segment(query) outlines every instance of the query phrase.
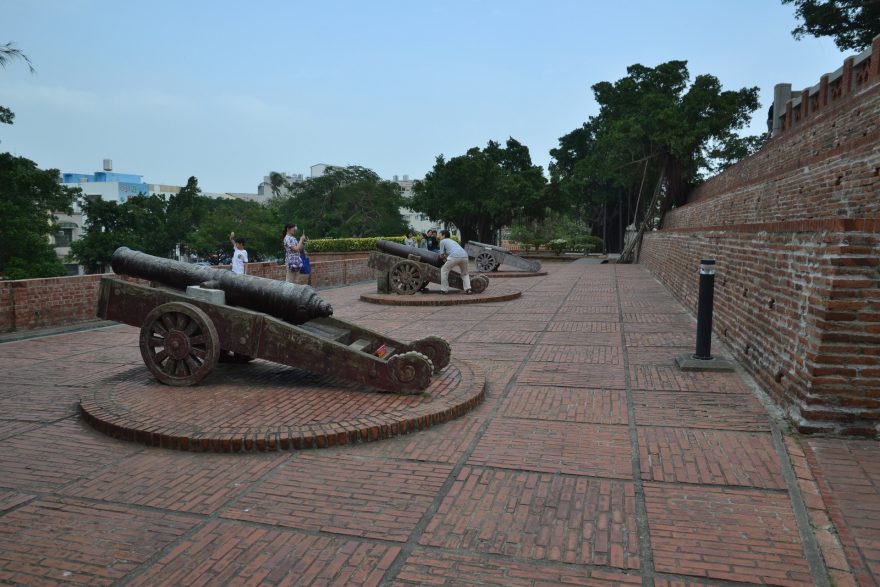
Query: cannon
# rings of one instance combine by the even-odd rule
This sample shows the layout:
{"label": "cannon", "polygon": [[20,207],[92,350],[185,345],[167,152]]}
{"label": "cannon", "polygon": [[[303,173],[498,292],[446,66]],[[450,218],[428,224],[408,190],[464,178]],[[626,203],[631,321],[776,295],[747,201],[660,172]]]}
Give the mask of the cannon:
{"label": "cannon", "polygon": [[[378,251],[371,251],[367,264],[376,270],[378,293],[394,293],[410,295],[422,290],[429,283],[441,283],[440,269],[445,262],[438,253],[385,240],[379,240],[376,244]],[[485,276],[472,276],[471,281],[471,288],[474,293],[481,293],[488,287],[489,281]],[[458,289],[464,289],[461,275],[456,271],[450,271],[449,276],[449,286]]]}
{"label": "cannon", "polygon": [[465,248],[469,256],[474,258],[476,267],[479,272],[486,272],[497,271],[501,264],[509,265],[528,272],[538,272],[542,269],[539,261],[530,261],[511,253],[504,248],[493,245],[481,243],[474,241],[470,241],[466,244]]}
{"label": "cannon", "polygon": [[97,314],[102,319],[113,320],[140,328],[139,346],[145,365],[160,382],[174,386],[195,385],[205,378],[224,356],[242,362],[258,358],[368,385],[380,390],[416,394],[430,385],[431,377],[450,364],[451,350],[448,342],[434,335],[406,343],[332,317],[333,309],[311,287],[164,259],[121,247],[113,255],[111,265],[116,273],[149,280],[150,285],[113,277],[103,277],[100,284]]}
{"label": "cannon", "polygon": [[201,286],[224,291],[226,303],[268,313],[278,318],[299,324],[314,318],[332,316],[332,307],[319,297],[313,288],[300,286],[291,288],[284,282],[253,276],[236,274],[225,270],[195,265],[158,257],[120,246],[111,257],[111,267],[116,274],[134,276],[160,283],[173,288],[184,289],[188,286]]}

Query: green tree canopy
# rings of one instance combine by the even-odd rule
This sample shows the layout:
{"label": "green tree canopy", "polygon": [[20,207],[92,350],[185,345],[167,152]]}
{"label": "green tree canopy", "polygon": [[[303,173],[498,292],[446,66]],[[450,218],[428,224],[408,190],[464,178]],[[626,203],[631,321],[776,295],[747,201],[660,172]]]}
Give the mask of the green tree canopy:
{"label": "green tree canopy", "polygon": [[536,249],[556,239],[563,239],[573,246],[584,241],[589,235],[589,227],[574,215],[551,210],[547,210],[544,219],[526,218],[519,218],[514,220],[510,226],[510,239],[514,241],[532,246]]}
{"label": "green tree canopy", "polygon": [[271,210],[257,203],[234,199],[210,199],[200,195],[196,178],[191,177],[186,187],[166,201],[163,196],[141,194],[121,204],[96,198],[81,197],[81,205],[85,218],[85,236],[71,245],[71,258],[84,265],[89,273],[106,271],[113,252],[121,245],[159,257],[170,257],[178,243],[183,251],[196,253],[199,257],[222,263],[230,252],[229,232],[246,238],[250,261],[258,261],[280,255],[281,225]]}
{"label": "green tree canopy", "polygon": [[407,225],[400,212],[401,207],[407,205],[401,194],[399,184],[381,179],[374,171],[358,166],[342,168],[328,168],[324,175],[287,186],[288,194],[273,198],[272,205],[281,221],[278,231],[280,236],[284,222],[295,222],[303,233],[310,238],[339,238],[399,235],[406,231]]}
{"label": "green tree canopy", "polygon": [[423,180],[415,183],[410,207],[444,223],[452,223],[460,230],[462,242],[474,240],[491,244],[495,242],[497,231],[519,217],[542,218],[546,208],[559,203],[546,199],[544,190],[546,183],[541,166],[533,166],[528,148],[510,137],[505,147],[491,140],[484,150],[474,146],[463,155],[454,157],[448,161],[441,155],[437,157],[434,167]]}
{"label": "green tree canopy", "polygon": [[257,262],[282,256],[282,238],[283,226],[274,210],[255,202],[236,199],[212,199],[204,198],[201,203],[203,207],[199,226],[189,239],[189,250],[196,253],[199,257],[213,261],[227,262],[226,258],[231,254],[232,246],[229,241],[229,236],[232,232],[246,240],[245,246],[250,262]]}
{"label": "green tree canopy", "polygon": [[874,37],[880,34],[880,0],[782,0],[782,4],[793,4],[796,9],[796,16],[804,22],[791,31],[796,40],[806,35],[818,37],[826,36],[833,37],[836,45],[842,50],[862,50],[870,46]]}
{"label": "green tree canopy", "polygon": [[140,194],[121,204],[96,197],[82,196],[79,201],[85,219],[84,223],[85,233],[81,239],[72,243],[69,257],[83,265],[90,274],[107,270],[113,252],[121,245],[156,256],[167,257],[175,244],[168,238],[165,223],[166,200],[161,196]]}
{"label": "green tree canopy", "polygon": [[186,185],[178,193],[171,196],[166,209],[165,230],[170,247],[180,243],[181,250],[190,250],[192,237],[199,226],[208,199],[203,196],[196,177],[190,177]]}
{"label": "green tree canopy", "polygon": [[0,249],[0,277],[7,279],[20,279],[66,275],[66,271],[56,254],[49,238],[57,229],[53,212],[72,212],[71,205],[80,189],[61,186],[58,180],[60,172],[56,169],[40,170],[33,161],[3,152],[0,157],[0,230],[3,245]]}
{"label": "green tree canopy", "polygon": [[[637,64],[627,67],[628,75],[615,82],[599,82],[592,88],[600,108],[599,114],[559,140],[559,148],[551,150],[551,190],[569,198],[587,214],[592,214],[593,223],[605,222],[605,209],[611,208],[609,220],[617,230],[617,237],[609,230],[608,240],[614,250],[619,248],[622,228],[634,220],[659,217],[667,207],[684,203],[691,187],[712,173],[718,172],[754,151],[760,143],[760,137],[740,137],[735,133],[750,122],[752,112],[758,108],[757,87],[723,91],[720,81],[712,75],[698,75],[691,84],[686,61],[671,61],[652,68]],[[657,184],[664,197],[659,209],[647,210]]]}

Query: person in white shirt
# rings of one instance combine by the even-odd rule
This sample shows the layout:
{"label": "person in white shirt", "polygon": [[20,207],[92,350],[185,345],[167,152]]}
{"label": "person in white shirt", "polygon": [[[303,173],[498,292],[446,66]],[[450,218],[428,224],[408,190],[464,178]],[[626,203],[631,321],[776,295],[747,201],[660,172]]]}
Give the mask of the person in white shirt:
{"label": "person in white shirt", "polygon": [[439,253],[446,256],[446,260],[441,269],[441,294],[447,294],[449,289],[448,280],[449,273],[452,268],[458,267],[461,274],[465,293],[469,295],[472,293],[468,271],[468,254],[458,243],[450,238],[450,234],[448,230],[441,230],[440,233],[442,239],[439,244]]}
{"label": "person in white shirt", "polygon": [[231,268],[234,273],[241,274],[246,274],[246,268],[248,261],[248,257],[247,252],[244,248],[245,239],[241,237],[235,237],[234,233],[230,233],[230,238],[234,246]]}

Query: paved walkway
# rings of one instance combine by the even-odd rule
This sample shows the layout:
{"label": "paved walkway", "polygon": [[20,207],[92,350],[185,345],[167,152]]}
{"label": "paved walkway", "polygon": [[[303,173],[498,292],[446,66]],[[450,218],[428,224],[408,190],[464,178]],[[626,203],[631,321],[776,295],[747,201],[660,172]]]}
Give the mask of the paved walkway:
{"label": "paved walkway", "polygon": [[876,585],[880,579],[880,448],[876,442],[790,436],[774,421],[742,373],[682,373],[673,368],[673,357],[692,348],[696,323],[643,268],[579,263],[550,265],[548,276],[502,282],[523,291],[521,299],[490,304],[443,307],[387,307],[357,301],[373,283],[322,291],[341,318],[405,339],[440,333],[453,343],[453,356],[481,367],[488,379],[485,402],[461,418],[421,432],[384,441],[318,450],[223,455],[190,453],[148,447],[105,437],[85,425],[76,411],[80,396],[142,366],[133,327],[120,326],[0,343],[0,584],[105,584],[494,585],[723,584]]}

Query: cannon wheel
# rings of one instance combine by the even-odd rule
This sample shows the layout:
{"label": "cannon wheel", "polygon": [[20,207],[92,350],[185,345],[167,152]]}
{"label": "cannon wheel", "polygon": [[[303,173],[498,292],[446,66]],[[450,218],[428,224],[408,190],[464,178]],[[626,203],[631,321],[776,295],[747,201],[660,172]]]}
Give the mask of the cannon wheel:
{"label": "cannon wheel", "polygon": [[438,336],[430,335],[421,339],[412,342],[411,347],[416,351],[426,356],[431,360],[435,373],[438,373],[449,364],[451,357],[451,345],[443,338]]}
{"label": "cannon wheel", "polygon": [[170,302],[154,308],[146,317],[140,331],[140,351],[146,366],[161,383],[174,386],[188,386],[198,384],[214,367],[218,361],[220,350],[219,337],[213,323],[206,313],[194,305],[180,302]]}
{"label": "cannon wheel", "polygon": [[473,292],[477,294],[481,293],[486,290],[489,284],[489,279],[484,275],[478,275],[471,279],[471,288]]}
{"label": "cannon wheel", "polygon": [[411,295],[421,290],[427,281],[426,277],[417,263],[409,260],[401,260],[393,265],[389,273],[391,286],[396,293],[401,294]]}
{"label": "cannon wheel", "polygon": [[482,252],[477,255],[475,260],[477,269],[480,272],[485,272],[494,271],[497,267],[494,255],[488,252]]}
{"label": "cannon wheel", "polygon": [[388,376],[394,389],[403,393],[414,394],[428,387],[434,368],[430,359],[422,353],[415,351],[411,351],[398,355],[392,356],[387,362]]}

